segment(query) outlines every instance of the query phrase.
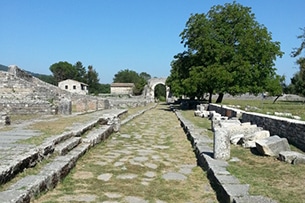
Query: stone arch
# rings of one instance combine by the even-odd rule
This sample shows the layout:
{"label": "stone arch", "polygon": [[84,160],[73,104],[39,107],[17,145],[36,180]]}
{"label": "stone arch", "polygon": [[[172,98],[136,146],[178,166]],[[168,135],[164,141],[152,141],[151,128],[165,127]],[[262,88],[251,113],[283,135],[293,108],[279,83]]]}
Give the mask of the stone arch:
{"label": "stone arch", "polygon": [[170,96],[171,98],[170,89],[165,83],[167,78],[151,78],[150,81],[149,79],[145,88],[145,97],[153,100],[155,99],[155,95],[154,94],[155,88],[158,84],[162,84],[165,85],[166,89],[166,100],[168,103]]}

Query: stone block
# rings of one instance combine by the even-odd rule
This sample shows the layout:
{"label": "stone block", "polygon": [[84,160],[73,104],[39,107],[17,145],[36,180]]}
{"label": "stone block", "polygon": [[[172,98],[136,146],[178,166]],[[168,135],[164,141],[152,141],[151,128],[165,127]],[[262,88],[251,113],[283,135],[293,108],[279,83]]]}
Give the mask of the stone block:
{"label": "stone block", "polygon": [[195,112],[194,110],[194,116],[199,116],[201,112],[200,110],[196,110]]}
{"label": "stone block", "polygon": [[255,126],[257,125],[245,125],[241,124],[243,125],[238,125],[228,126],[226,129],[228,132],[230,136],[232,136],[236,134],[244,134],[245,136],[249,134],[253,134],[254,133],[262,130],[262,128],[260,127]]}
{"label": "stone block", "polygon": [[234,199],[234,203],[276,203],[278,202],[274,200],[266,197],[260,196],[243,196],[241,197],[235,197]]}
{"label": "stone block", "polygon": [[221,120],[221,114],[217,113],[214,111],[210,111],[209,114],[210,119],[213,120]]}
{"label": "stone block", "polygon": [[237,126],[235,125],[240,126],[241,124],[242,123],[238,120],[230,119],[228,120],[221,120],[219,123],[220,127],[222,127],[226,128],[232,126]]}
{"label": "stone block", "polygon": [[228,160],[230,157],[230,139],[228,134],[227,131],[221,128],[215,128],[214,135],[214,144],[213,149],[214,157],[215,159]]}
{"label": "stone block", "polygon": [[231,136],[230,137],[230,142],[235,145],[237,145],[244,136],[244,134],[235,134]]}
{"label": "stone block", "polygon": [[254,134],[248,134],[246,135],[242,138],[240,140],[241,145],[245,148],[252,148],[256,147],[256,141],[262,139],[264,139],[270,137],[270,132],[266,130],[261,130],[263,131],[259,131],[252,133]]}
{"label": "stone block", "polygon": [[66,115],[70,115],[72,112],[72,101],[66,98],[64,98],[60,100],[58,107],[58,113],[61,114]]}
{"label": "stone block", "polygon": [[261,130],[263,131],[259,131],[252,133],[254,134],[249,134],[244,137],[246,141],[247,140],[257,140],[264,139],[270,137],[270,132],[267,130]]}
{"label": "stone block", "polygon": [[222,184],[222,187],[224,191],[223,196],[225,200],[224,202],[233,202],[234,197],[239,197],[248,196],[249,194],[249,185],[247,184]]}
{"label": "stone block", "polygon": [[200,111],[202,112],[198,115],[203,118],[208,118],[210,114],[209,111],[203,110],[204,111]]}
{"label": "stone block", "polygon": [[257,140],[256,143],[256,147],[259,153],[263,154],[261,155],[273,156],[278,157],[280,152],[283,151],[290,151],[290,147],[286,138],[280,138],[279,136],[275,135],[261,140]]}
{"label": "stone block", "polygon": [[300,152],[290,151],[283,151],[279,153],[279,160],[287,162],[293,164],[305,164],[305,154],[299,153]]}

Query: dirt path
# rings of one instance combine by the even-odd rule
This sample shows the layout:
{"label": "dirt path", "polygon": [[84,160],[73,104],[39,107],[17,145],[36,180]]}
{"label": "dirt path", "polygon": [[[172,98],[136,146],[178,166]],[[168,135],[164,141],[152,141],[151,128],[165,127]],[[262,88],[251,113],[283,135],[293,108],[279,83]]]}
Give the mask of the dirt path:
{"label": "dirt path", "polygon": [[217,202],[216,196],[207,179],[204,171],[196,165],[196,159],[191,147],[174,113],[168,110],[166,105],[159,105],[157,108],[149,111],[121,127],[120,132],[114,134],[105,142],[92,149],[79,160],[76,166],[63,182],[54,189],[32,202],[126,202],[134,203],[155,202],[159,203],[166,202],[204,202],[208,203]]}

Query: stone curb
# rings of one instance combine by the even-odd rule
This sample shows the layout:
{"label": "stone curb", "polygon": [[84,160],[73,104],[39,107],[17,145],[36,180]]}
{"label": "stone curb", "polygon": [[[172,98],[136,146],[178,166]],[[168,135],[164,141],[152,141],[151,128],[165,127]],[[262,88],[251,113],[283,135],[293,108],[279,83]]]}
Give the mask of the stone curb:
{"label": "stone curb", "polygon": [[191,143],[195,152],[197,159],[199,165],[207,172],[207,176],[211,184],[217,195],[218,202],[241,203],[258,203],[256,202],[265,203],[276,203],[276,201],[262,196],[252,196],[248,194],[249,188],[249,184],[241,184],[238,179],[229,173],[226,169],[228,163],[225,161],[213,159],[213,151],[208,144],[212,142],[212,140],[206,136],[200,134],[199,128],[196,129],[193,124],[184,118],[179,111],[176,110],[175,113],[179,121],[181,126],[186,134],[188,139]]}
{"label": "stone curb", "polygon": [[129,116],[123,120],[121,121],[121,125],[123,125],[127,123],[137,117],[145,113],[146,111],[156,108],[158,104],[155,104],[155,105],[147,109],[145,109],[134,114]]}
{"label": "stone curb", "polygon": [[[90,148],[109,137],[113,132],[113,125],[106,125],[101,127],[98,129],[94,129],[87,134],[86,137],[82,138],[82,142],[76,147],[63,156],[57,156],[54,160],[43,167],[39,174],[26,176],[12,185],[5,191],[0,192],[0,203],[19,203],[30,202],[32,198],[39,194],[55,187],[59,181],[65,177],[75,165],[78,159],[86,153]],[[48,155],[47,151],[53,153],[56,144],[73,137],[82,135],[84,133],[90,130],[99,122],[104,119],[109,119],[109,114],[105,117],[99,118],[96,122],[92,122],[88,125],[81,127],[77,130],[54,137],[41,145],[39,151],[44,156]],[[156,108],[157,104],[152,107],[148,108],[126,118],[121,122],[124,124],[149,110]],[[121,110],[116,114],[112,114],[113,117],[118,117],[128,111],[126,110]],[[37,159],[39,158],[38,153],[36,149]]]}

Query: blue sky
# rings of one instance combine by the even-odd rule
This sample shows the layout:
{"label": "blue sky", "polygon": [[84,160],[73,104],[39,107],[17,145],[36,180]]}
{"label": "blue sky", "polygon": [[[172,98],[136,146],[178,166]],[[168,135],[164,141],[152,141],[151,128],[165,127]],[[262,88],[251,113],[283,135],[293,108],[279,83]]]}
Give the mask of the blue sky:
{"label": "blue sky", "polygon": [[[80,60],[84,66],[92,65],[99,75],[100,83],[111,83],[115,74],[119,71],[126,69],[133,70],[139,73],[145,72],[154,77],[167,77],[170,73],[170,64],[175,54],[184,51],[179,35],[185,27],[186,22],[192,13],[205,13],[214,5],[228,3],[234,1],[200,0],[61,0],[0,0],[0,64],[7,65],[14,64],[25,70],[43,74],[51,74],[49,67],[54,63],[61,61],[66,61],[73,64]],[[245,6],[251,7],[259,23],[265,25],[272,34],[273,40],[281,42],[281,50],[285,52],[284,56],[276,61],[277,74],[285,75],[288,83],[293,74],[299,70],[295,64],[296,59],[289,57],[292,49],[300,46],[301,42],[296,36],[302,34],[300,28],[305,27],[305,0],[283,0],[279,1],[271,0],[237,0],[237,2]]]}

